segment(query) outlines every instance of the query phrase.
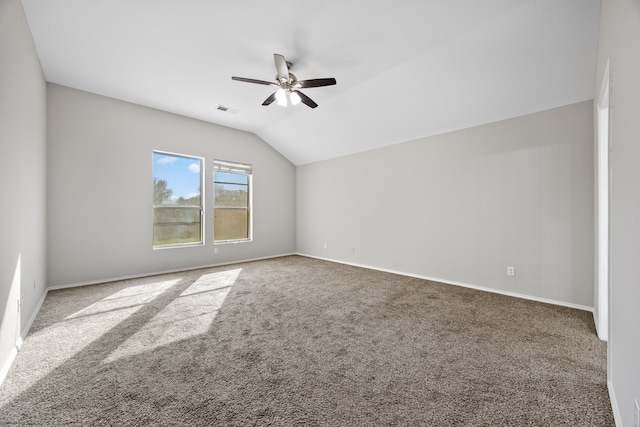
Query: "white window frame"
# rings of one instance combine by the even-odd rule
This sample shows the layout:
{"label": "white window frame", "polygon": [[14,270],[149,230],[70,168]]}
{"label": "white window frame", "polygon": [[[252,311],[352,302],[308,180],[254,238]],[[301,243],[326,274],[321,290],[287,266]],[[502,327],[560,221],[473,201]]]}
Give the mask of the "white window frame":
{"label": "white window frame", "polygon": [[[213,208],[214,222],[215,220],[215,212],[216,208],[215,201],[215,186],[216,182],[215,175],[216,172],[227,172],[247,175],[247,190],[248,194],[247,207],[248,217],[247,226],[248,228],[247,233],[248,237],[243,239],[216,240],[215,233],[215,225],[213,225],[213,241],[214,245],[227,244],[234,244],[254,241],[253,240],[253,168],[251,164],[214,159],[213,166],[213,189],[214,193],[213,198]],[[223,206],[217,209],[225,209]],[[227,208],[230,209],[239,209],[237,208]]]}
{"label": "white window frame", "polygon": [[[158,154],[177,157],[192,159],[200,162],[200,207],[193,206],[194,210],[199,208],[200,212],[200,241],[196,242],[178,243],[174,244],[158,245],[155,244],[155,237],[153,227],[155,226],[154,217],[154,212],[157,207],[153,201],[153,188],[152,191],[152,246],[153,250],[160,250],[187,247],[204,246],[206,241],[205,236],[205,218],[204,214],[205,198],[205,185],[204,187],[205,167],[206,163],[204,157],[166,151],[158,150],[152,150],[152,179],[155,179],[154,174],[154,154]],[[179,206],[185,208],[189,208],[192,206]],[[165,208],[173,208],[170,206],[162,206]]]}

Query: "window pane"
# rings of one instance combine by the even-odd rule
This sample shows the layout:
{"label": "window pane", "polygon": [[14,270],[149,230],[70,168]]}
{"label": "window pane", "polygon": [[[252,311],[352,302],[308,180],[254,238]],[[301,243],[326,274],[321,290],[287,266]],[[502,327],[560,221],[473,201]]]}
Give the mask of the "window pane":
{"label": "window pane", "polygon": [[201,242],[201,213],[200,208],[186,207],[156,207],[154,210],[154,246],[170,245]]}
{"label": "window pane", "polygon": [[201,169],[202,159],[176,155],[154,152],[153,155],[154,162],[153,166],[154,188],[154,206],[162,205],[167,206],[176,205],[201,206]]}
{"label": "window pane", "polygon": [[243,174],[228,172],[222,172],[216,171],[214,177],[216,182],[229,183],[243,184],[248,185],[248,174]]}
{"label": "window pane", "polygon": [[157,152],[153,152],[153,202],[154,206],[153,215],[153,245],[157,246],[196,243],[202,243],[201,199],[202,167],[202,159],[198,158]]}
{"label": "window pane", "polygon": [[220,209],[216,208],[214,211],[214,241],[238,240],[250,238],[249,237],[248,209],[228,209],[230,208]]}
{"label": "window pane", "polygon": [[250,174],[252,169],[251,165],[237,163],[226,161],[214,160],[214,241],[250,240],[251,236],[250,222],[251,214],[249,208],[251,204]]}
{"label": "window pane", "polygon": [[248,207],[248,185],[230,184],[221,184],[216,182],[215,187],[215,200],[214,202],[216,207]]}

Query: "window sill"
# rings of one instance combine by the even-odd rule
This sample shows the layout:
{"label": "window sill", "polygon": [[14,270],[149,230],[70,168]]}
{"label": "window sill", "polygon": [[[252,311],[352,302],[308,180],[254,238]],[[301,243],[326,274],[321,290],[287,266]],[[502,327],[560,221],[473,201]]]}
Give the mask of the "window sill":
{"label": "window sill", "polygon": [[174,249],[179,248],[200,247],[206,245],[202,242],[198,242],[200,243],[191,243],[177,244],[171,245],[153,246],[152,249],[155,250]]}
{"label": "window sill", "polygon": [[218,241],[214,241],[214,245],[219,245],[236,244],[243,243],[252,242],[252,239],[244,239],[240,240],[232,240]]}

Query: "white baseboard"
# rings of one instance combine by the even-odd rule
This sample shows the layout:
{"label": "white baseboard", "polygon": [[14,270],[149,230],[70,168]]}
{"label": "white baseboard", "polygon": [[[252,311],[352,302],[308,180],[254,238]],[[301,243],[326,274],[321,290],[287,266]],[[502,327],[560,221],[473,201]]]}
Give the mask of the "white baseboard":
{"label": "white baseboard", "polygon": [[14,361],[17,354],[17,350],[16,346],[14,346],[2,367],[0,371],[0,384],[1,386],[8,373]]}
{"label": "white baseboard", "polygon": [[621,427],[623,426],[619,409],[615,395],[614,389],[611,381],[607,381],[607,386],[608,390],[614,418],[615,426],[617,427]]}
{"label": "white baseboard", "polygon": [[488,292],[514,297],[529,300],[551,304],[591,312],[595,311],[592,307],[561,301],[512,292],[454,281],[410,273],[367,265],[348,262],[301,253],[297,253],[297,255],[348,265],[384,272],[442,283]]}
{"label": "white baseboard", "polygon": [[55,290],[78,287],[98,284],[144,277],[149,277],[163,274],[176,273],[186,271],[223,266],[269,259],[282,257],[286,256],[297,255],[296,253],[287,253],[285,254],[281,254],[249,259],[238,260],[214,264],[210,264],[183,268],[159,271],[143,273],[132,275],[105,278],[96,280],[51,286],[48,287],[48,290]]}
{"label": "white baseboard", "polygon": [[18,341],[16,344],[16,349],[19,351],[30,330],[30,329],[38,314],[41,309],[44,302],[48,293],[48,289],[45,290],[40,299],[32,314],[29,319],[26,326],[22,332],[20,338],[19,336]]}
{"label": "white baseboard", "polygon": [[[30,317],[25,329],[19,338],[0,371],[0,385],[2,384],[18,352],[43,304],[49,290],[62,289],[129,279],[152,276],[156,275],[208,268],[262,260],[292,255],[296,255],[363,268],[411,277],[448,284],[530,300],[593,312],[593,308],[576,304],[505,291],[448,280],[420,275],[394,270],[381,268],[362,264],[353,263],[301,253],[288,253],[278,255],[213,264],[177,269],[110,278],[48,287],[43,294],[36,308]],[[616,426],[621,425],[620,418],[611,383],[607,383],[609,390]]]}
{"label": "white baseboard", "polygon": [[45,300],[48,291],[46,288],[33,312],[28,321],[26,326],[19,337],[17,338],[16,342],[9,355],[5,361],[0,372],[0,386],[3,383],[14,361],[16,356],[28,334],[31,327]]}

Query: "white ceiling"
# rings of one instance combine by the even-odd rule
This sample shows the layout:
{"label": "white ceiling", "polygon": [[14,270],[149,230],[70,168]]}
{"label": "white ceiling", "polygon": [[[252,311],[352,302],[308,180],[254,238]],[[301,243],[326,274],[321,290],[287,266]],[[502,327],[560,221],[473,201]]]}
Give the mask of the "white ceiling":
{"label": "white ceiling", "polygon": [[[593,98],[600,0],[336,0],[284,2],[254,0],[22,0],[47,81],[255,133],[295,164],[303,164],[548,109]],[[260,104],[274,91],[271,87],[231,81],[231,75],[271,81],[276,75],[272,54],[280,53],[294,64],[292,71],[300,79],[335,77],[338,85],[302,90],[320,105],[314,110],[302,104],[286,108],[273,104],[265,108]],[[238,110],[237,115],[218,111],[219,104]]]}

